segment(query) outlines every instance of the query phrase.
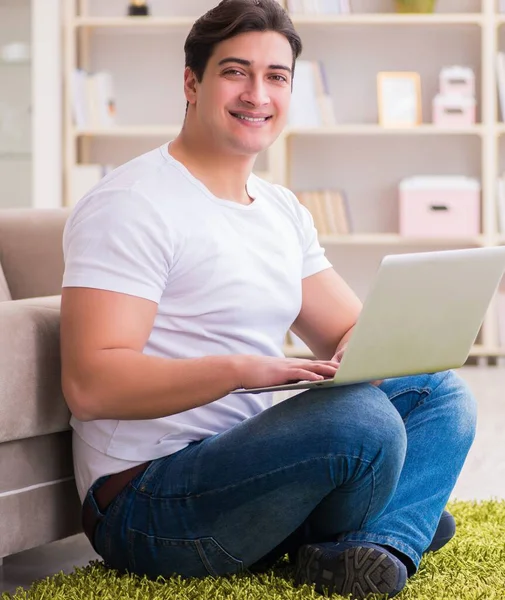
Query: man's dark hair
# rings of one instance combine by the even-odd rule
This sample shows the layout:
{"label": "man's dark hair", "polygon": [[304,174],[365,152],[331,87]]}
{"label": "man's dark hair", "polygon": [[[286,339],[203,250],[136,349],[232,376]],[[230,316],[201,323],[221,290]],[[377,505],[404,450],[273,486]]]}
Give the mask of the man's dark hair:
{"label": "man's dark hair", "polygon": [[256,32],[273,31],[285,36],[291,46],[293,55],[292,69],[294,74],[295,62],[302,50],[301,40],[289,16],[282,6],[275,0],[222,0],[217,6],[207,12],[195,22],[186,40],[184,48],[185,54],[185,66],[190,68],[195,74],[197,80],[201,82],[209,59],[218,43],[240,34],[248,32]]}

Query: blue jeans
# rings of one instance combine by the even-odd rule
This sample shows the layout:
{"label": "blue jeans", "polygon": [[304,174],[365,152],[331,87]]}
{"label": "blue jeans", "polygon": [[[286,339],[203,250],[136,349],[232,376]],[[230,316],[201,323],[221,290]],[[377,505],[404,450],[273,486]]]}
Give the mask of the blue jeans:
{"label": "blue jeans", "polygon": [[466,384],[452,371],[441,373],[389,379],[377,387],[367,384],[306,391],[278,404],[220,434],[195,442],[175,454],[153,461],[144,472],[134,478],[101,514],[92,492],[107,476],[94,483],[84,500],[91,503],[99,518],[94,539],[95,548],[109,567],[154,578],[174,574],[199,577],[251,572],[273,565],[276,559],[306,543],[336,540],[368,541],[393,547],[408,556],[416,569],[423,553],[429,545],[474,438],[477,406]]}

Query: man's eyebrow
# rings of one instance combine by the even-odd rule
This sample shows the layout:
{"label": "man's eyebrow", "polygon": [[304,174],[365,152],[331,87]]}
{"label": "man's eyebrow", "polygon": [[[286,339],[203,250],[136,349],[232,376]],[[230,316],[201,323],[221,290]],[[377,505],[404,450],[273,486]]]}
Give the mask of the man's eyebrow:
{"label": "man's eyebrow", "polygon": [[[236,57],[227,57],[220,60],[218,64],[220,66],[224,64],[231,63],[237,63],[247,67],[250,67],[252,63],[248,60]],[[282,70],[286,71],[290,73],[293,72],[291,68],[287,66],[279,64],[272,64],[267,67],[273,70]]]}

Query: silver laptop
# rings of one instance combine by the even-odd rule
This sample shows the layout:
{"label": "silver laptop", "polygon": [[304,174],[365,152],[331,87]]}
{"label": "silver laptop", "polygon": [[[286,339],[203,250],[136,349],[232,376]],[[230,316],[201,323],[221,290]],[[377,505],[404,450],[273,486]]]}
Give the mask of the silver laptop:
{"label": "silver laptop", "polygon": [[487,310],[505,271],[505,247],[480,248],[388,255],[383,258],[375,280],[367,297],[340,365],[333,378],[314,382],[301,382],[266,387],[235,390],[235,393],[257,393],[267,391],[303,389],[338,386],[407,375],[436,372],[460,367],[465,363],[482,324]]}

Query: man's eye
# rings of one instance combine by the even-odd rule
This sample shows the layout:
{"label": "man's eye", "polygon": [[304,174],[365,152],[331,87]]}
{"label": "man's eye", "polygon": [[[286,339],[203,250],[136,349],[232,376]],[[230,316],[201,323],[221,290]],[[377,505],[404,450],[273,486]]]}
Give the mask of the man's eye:
{"label": "man's eye", "polygon": [[238,70],[234,69],[230,69],[224,72],[225,75],[243,75],[241,74],[243,73]]}
{"label": "man's eye", "polygon": [[281,82],[287,82],[287,78],[285,76],[281,75],[273,75],[270,77],[276,81]]}

